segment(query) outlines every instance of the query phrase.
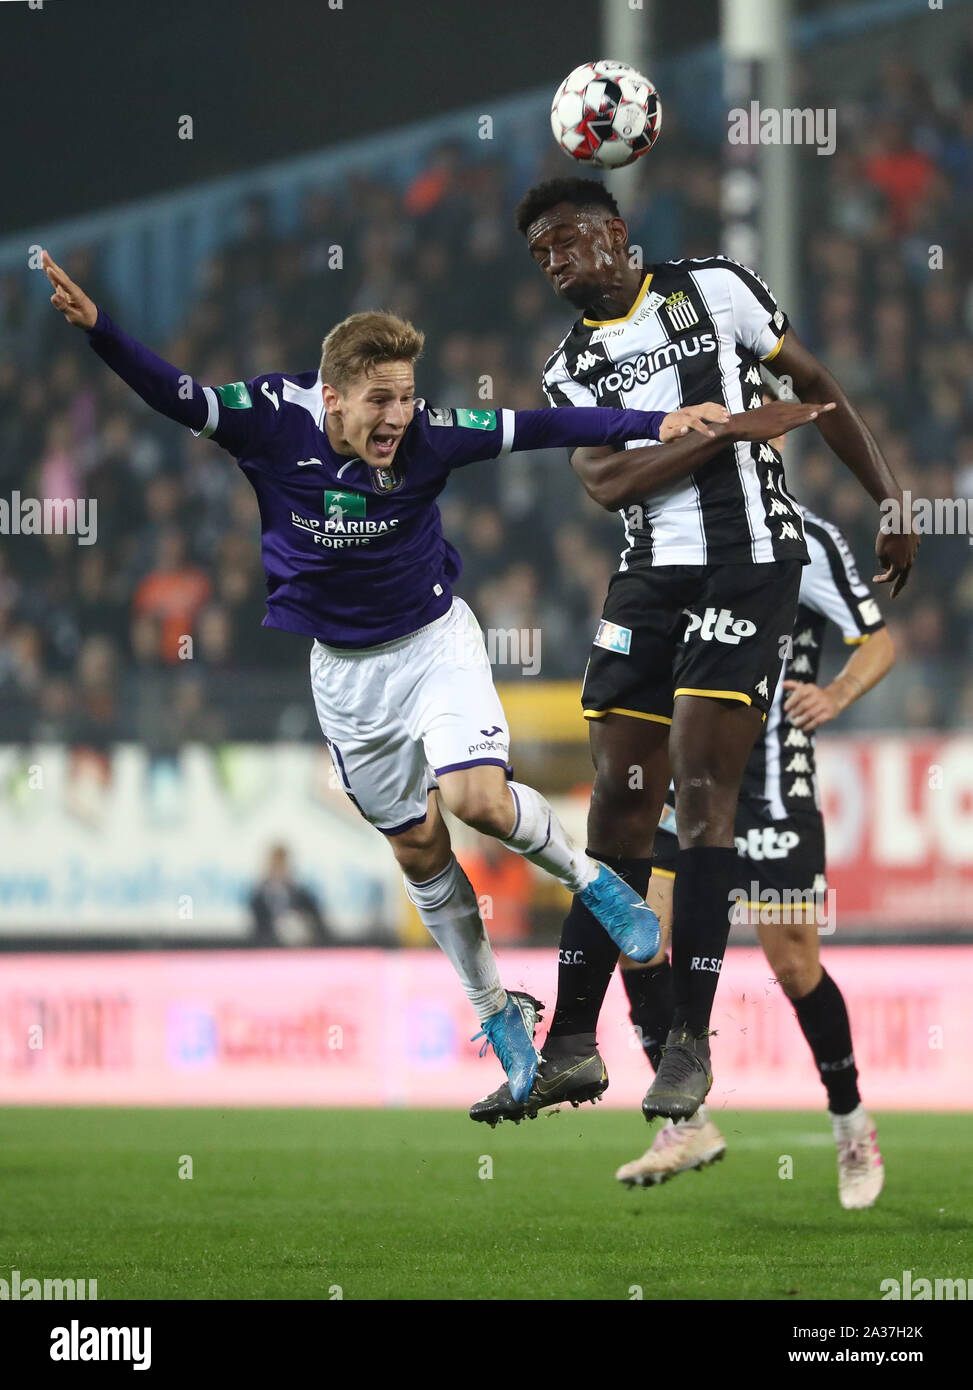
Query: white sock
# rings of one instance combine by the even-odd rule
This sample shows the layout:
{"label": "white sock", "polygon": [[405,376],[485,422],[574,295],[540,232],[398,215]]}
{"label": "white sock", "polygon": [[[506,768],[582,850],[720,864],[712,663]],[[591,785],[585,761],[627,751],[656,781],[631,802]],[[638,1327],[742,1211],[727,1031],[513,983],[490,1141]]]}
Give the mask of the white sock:
{"label": "white sock", "polygon": [[693,1116],[686,1119],[682,1119],[677,1122],[678,1126],[690,1129],[700,1128],[708,1122],[708,1115],[705,1104],[701,1104]]}
{"label": "white sock", "polygon": [[500,980],[494,954],[480,915],[474,889],[452,853],[447,866],[433,878],[421,883],[414,883],[404,877],[406,893],[417,909],[422,922],[451,962],[481,1023],[506,1007],[507,997]]}
{"label": "white sock", "polygon": [[844,1115],[837,1115],[829,1111],[833,1133],[836,1143],[863,1136],[868,1130],[868,1116],[863,1105],[860,1101],[855,1110]]}
{"label": "white sock", "polygon": [[500,842],[550,874],[574,894],[592,882],[597,875],[599,866],[574,844],[561,825],[546,799],[532,788],[511,781],[508,786],[514,801],[516,815],[513,829],[508,837]]}

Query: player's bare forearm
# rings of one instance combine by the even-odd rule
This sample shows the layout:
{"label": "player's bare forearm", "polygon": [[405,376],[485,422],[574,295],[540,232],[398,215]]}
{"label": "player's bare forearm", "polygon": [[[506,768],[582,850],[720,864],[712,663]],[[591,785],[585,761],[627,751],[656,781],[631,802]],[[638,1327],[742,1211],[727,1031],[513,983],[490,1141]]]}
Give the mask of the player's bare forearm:
{"label": "player's bare forearm", "polygon": [[893,641],[886,628],[882,628],[869,636],[867,640],[857,645],[848,661],[831,683],[842,710],[876,686],[890,670],[895,660],[895,650]]}
{"label": "player's bare forearm", "polygon": [[790,329],[777,356],[767,366],[775,377],[787,376],[800,399],[835,401],[836,409],[819,420],[818,427],[822,436],[831,448],[856,477],[875,502],[879,504],[887,498],[901,498],[901,488],[885,459],[873,435],[834,377],[804,346]]}
{"label": "player's bare forearm", "polygon": [[830,403],[824,405],[776,402],[729,417],[725,423],[709,422],[706,435],[694,432],[668,443],[622,451],[610,447],[577,449],[571,456],[572,465],[591,498],[607,510],[615,510],[642,500],[653,493],[685,479],[732,443],[766,441],[812,421],[833,407]]}
{"label": "player's bare forearm", "polygon": [[866,641],[857,646],[848,662],[827,687],[787,679],[781,684],[786,692],[784,708],[792,723],[809,732],[832,720],[879,683],[891,668],[895,659],[894,645],[887,629],[883,628],[870,635]]}

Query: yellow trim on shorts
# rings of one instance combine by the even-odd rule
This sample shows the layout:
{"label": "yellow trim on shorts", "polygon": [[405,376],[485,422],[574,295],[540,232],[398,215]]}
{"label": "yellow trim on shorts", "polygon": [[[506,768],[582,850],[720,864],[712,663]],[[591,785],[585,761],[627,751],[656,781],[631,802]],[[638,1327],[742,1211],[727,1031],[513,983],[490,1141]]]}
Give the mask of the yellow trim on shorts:
{"label": "yellow trim on shorts", "polygon": [[848,645],[860,645],[866,642],[872,635],[872,633],[867,633],[851,637],[845,636],[843,639],[844,643]]}
{"label": "yellow trim on shorts", "polygon": [[743,693],[735,691],[704,689],[680,687],[674,693],[674,699],[680,695],[689,695],[737,700],[747,705],[752,705],[752,698]]}
{"label": "yellow trim on shorts", "polygon": [[610,713],[619,714],[639,719],[671,725],[672,719],[668,717],[616,707],[611,707],[607,709],[598,711],[594,710],[583,710],[583,717],[587,719],[600,719]]}
{"label": "yellow trim on shorts", "polygon": [[653,867],[651,877],[661,877],[674,880],[676,876],[675,871],[670,871],[665,869]]}
{"label": "yellow trim on shorts", "polygon": [[776,345],[769,354],[768,354],[761,359],[764,363],[771,361],[777,356],[784,342],[786,334],[780,337]]}
{"label": "yellow trim on shorts", "polygon": [[584,318],[583,323],[587,326],[597,327],[618,324],[629,321],[641,305],[645,297],[653,277],[654,272],[650,272],[646,277],[636,299],[627,313],[620,317],[603,321],[595,321]]}

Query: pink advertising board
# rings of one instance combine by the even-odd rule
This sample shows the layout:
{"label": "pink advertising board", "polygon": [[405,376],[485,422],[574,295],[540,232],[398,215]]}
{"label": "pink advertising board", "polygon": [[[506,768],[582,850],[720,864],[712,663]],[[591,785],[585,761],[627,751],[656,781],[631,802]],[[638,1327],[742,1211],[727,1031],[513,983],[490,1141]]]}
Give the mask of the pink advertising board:
{"label": "pink advertising board", "polygon": [[[0,957],[0,1104],[467,1106],[503,1080],[497,1061],[469,1040],[478,1027],[446,960],[435,951],[279,951],[23,954]],[[973,1108],[973,946],[825,949],[825,961],[849,1000],[864,1097],[873,1108]],[[790,1007],[759,950],[732,947],[725,965],[714,1018],[715,1107],[817,1107],[824,1095]],[[611,987],[598,1034],[611,1079],[606,1104],[638,1107],[650,1075],[628,1020],[625,994],[616,978]],[[555,950],[500,951],[503,980],[553,1004],[556,981]]]}

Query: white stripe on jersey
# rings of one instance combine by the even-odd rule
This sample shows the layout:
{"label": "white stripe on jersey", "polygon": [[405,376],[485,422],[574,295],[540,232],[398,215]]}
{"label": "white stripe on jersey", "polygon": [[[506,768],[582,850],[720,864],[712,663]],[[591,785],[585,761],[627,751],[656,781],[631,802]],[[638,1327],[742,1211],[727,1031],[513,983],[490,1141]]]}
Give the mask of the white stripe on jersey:
{"label": "white stripe on jersey", "polygon": [[[734,447],[738,477],[745,499],[745,515],[751,538],[751,557],[755,563],[772,562],[774,558],[772,535],[766,521],[757,468],[749,443],[737,443]],[[741,413],[750,407],[743,393],[735,344],[721,334],[719,353],[720,372],[725,400],[731,414]],[[690,277],[697,285],[705,303],[715,318],[717,310],[707,293],[719,295],[721,289],[726,292],[726,271],[707,269],[690,272]]]}
{"label": "white stripe on jersey", "polygon": [[324,405],[322,393],[322,383],[319,377],[312,388],[303,388],[285,378],[281,382],[281,389],[284,400],[290,403],[299,405],[311,414],[319,428],[323,428],[324,410]]}
{"label": "white stripe on jersey", "polygon": [[502,408],[500,412],[502,431],[502,442],[498,457],[508,454],[511,450],[514,442],[515,414],[511,409]]}
{"label": "white stripe on jersey", "polygon": [[207,405],[207,419],[201,431],[192,431],[197,437],[210,438],[218,426],[219,420],[219,409],[218,398],[214,389],[204,385],[203,392]]}
{"label": "white stripe on jersey", "polygon": [[[798,600],[800,605],[821,615],[837,627],[846,641],[859,640],[882,625],[881,613],[867,586],[859,577],[850,549],[838,527],[807,510],[805,534],[811,563],[802,568]],[[785,819],[789,814],[783,798],[781,750],[782,727],[790,727],[783,714],[784,689],[780,681],[765,724],[764,735],[765,760],[764,793],[774,819]],[[819,527],[831,537],[841,561],[843,580],[836,579],[831,554],[815,533]],[[843,581],[858,601],[853,609],[841,587]],[[814,733],[811,733],[809,753],[813,767]],[[814,779],[815,805],[818,801],[816,773]],[[787,678],[786,668],[782,678]]]}
{"label": "white stripe on jersey", "polygon": [[[808,512],[805,519],[812,524],[805,529],[811,564],[805,567],[802,576],[799,601],[821,613],[838,627],[846,641],[857,641],[881,619],[880,611],[867,586],[860,578],[846,542],[836,527]],[[814,532],[814,526],[822,528],[832,537],[841,560],[846,584],[855,602],[853,607],[835,580],[830,557],[823,543]]]}

